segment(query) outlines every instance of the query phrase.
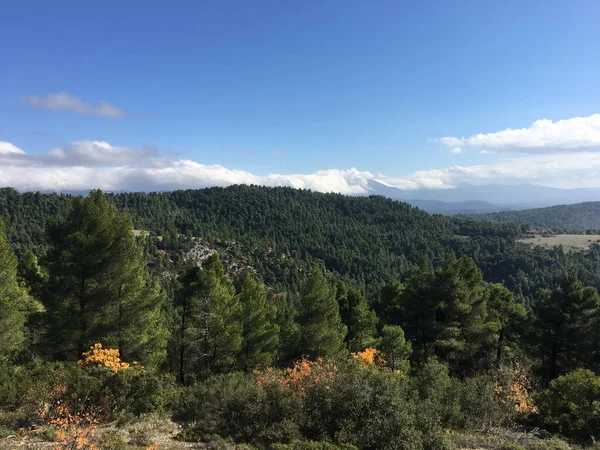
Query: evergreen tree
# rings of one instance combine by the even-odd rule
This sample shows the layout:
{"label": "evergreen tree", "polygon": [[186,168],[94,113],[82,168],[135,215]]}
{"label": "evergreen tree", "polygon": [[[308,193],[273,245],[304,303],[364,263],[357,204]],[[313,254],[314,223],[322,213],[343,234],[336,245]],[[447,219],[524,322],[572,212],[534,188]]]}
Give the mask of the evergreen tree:
{"label": "evergreen tree", "polygon": [[301,336],[300,327],[297,321],[298,315],[297,303],[295,298],[288,292],[283,295],[279,295],[275,300],[276,310],[276,317],[275,321],[278,326],[279,332],[277,354],[276,358],[279,366],[287,366],[295,359],[301,356],[300,349]]}
{"label": "evergreen tree", "polygon": [[25,289],[19,285],[17,278],[17,260],[12,249],[6,239],[4,222],[0,218],[0,356],[4,356],[10,352],[21,348],[25,340],[25,324],[27,317],[28,305],[31,301]]}
{"label": "evergreen tree", "polygon": [[300,298],[298,321],[300,328],[300,353],[312,358],[321,357],[335,357],[346,351],[344,341],[347,331],[346,326],[342,323],[334,290],[328,284],[322,272],[315,270],[303,286]]}
{"label": "evergreen tree", "polygon": [[595,288],[585,287],[578,279],[576,274],[573,270],[563,280],[557,289],[544,292],[534,308],[537,333],[535,337],[544,375],[544,381],[548,382],[562,374],[579,367],[589,367],[594,357],[596,329],[600,299]]}
{"label": "evergreen tree", "polygon": [[49,275],[48,288],[44,298],[47,310],[47,340],[49,351],[62,359],[76,359],[95,342],[118,347],[122,358],[126,360],[138,360],[151,365],[164,357],[167,335],[161,308],[163,301],[160,288],[149,276],[141,248],[137,245],[130,216],[117,212],[100,191],[92,191],[87,198],[77,198],[71,211],[63,221],[50,225],[48,230],[50,245],[48,260]]}
{"label": "evergreen tree", "polygon": [[351,352],[357,352],[362,351],[366,348],[371,347],[375,347],[377,343],[376,335],[377,331],[376,327],[378,320],[376,313],[370,309],[366,299],[361,294],[358,290],[354,289],[347,290],[344,285],[339,284],[337,290],[338,302],[342,321],[346,326],[348,331],[346,337],[346,341]]}
{"label": "evergreen tree", "polygon": [[423,363],[432,355],[449,364],[456,370],[461,366],[473,365],[477,354],[484,343],[481,339],[490,339],[486,321],[486,296],[482,284],[482,274],[471,259],[465,256],[457,260],[453,254],[443,267],[434,271],[427,262],[422,263],[420,272],[409,280],[402,295],[400,315],[402,319],[401,325],[408,338],[413,344],[413,359],[418,363]]}
{"label": "evergreen tree", "polygon": [[513,350],[518,348],[520,334],[519,329],[524,326],[524,322],[527,316],[527,312],[524,306],[516,302],[513,294],[507,288],[500,284],[494,284],[488,287],[489,297],[487,303],[488,321],[493,324],[495,331],[495,353],[494,358],[496,364],[500,364],[505,350]]}
{"label": "evergreen tree", "polygon": [[404,373],[407,373],[410,367],[409,358],[412,352],[412,344],[408,341],[405,338],[404,332],[400,326],[389,325],[385,325],[382,330],[382,337],[379,345],[379,349],[383,355],[387,365],[393,370],[400,370]]}
{"label": "evergreen tree", "polygon": [[184,365],[187,371],[195,373],[198,378],[204,378],[210,374],[230,372],[234,367],[236,359],[241,349],[243,332],[241,316],[242,312],[242,306],[236,293],[231,279],[225,274],[223,264],[216,252],[206,259],[201,269],[197,271],[196,281],[192,282],[187,291],[187,315],[183,341],[185,346]]}
{"label": "evergreen tree", "polygon": [[271,364],[276,355],[279,341],[279,326],[275,323],[276,307],[272,302],[267,302],[264,286],[256,281],[251,275],[245,274],[240,282],[238,291],[242,309],[242,345],[239,359],[241,368],[246,371],[256,368],[262,368]]}

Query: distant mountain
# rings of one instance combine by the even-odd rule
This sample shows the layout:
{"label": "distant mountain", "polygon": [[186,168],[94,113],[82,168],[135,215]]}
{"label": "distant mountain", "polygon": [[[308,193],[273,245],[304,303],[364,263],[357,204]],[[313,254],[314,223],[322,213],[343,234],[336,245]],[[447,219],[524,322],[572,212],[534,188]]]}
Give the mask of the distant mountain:
{"label": "distant mountain", "polygon": [[498,222],[514,222],[528,225],[534,228],[543,228],[560,229],[570,231],[600,230],[600,202],[586,202],[582,203],[569,205],[561,205],[543,208],[514,211],[495,212],[486,214],[472,214],[463,216],[476,220]]}
{"label": "distant mountain", "polygon": [[514,185],[479,185],[463,184],[451,189],[427,189],[405,190],[389,186],[379,182],[371,180],[368,185],[372,192],[391,198],[404,201],[421,200],[426,200],[450,203],[478,201],[491,203],[501,210],[536,208],[564,204],[569,204],[600,201],[600,189],[562,189],[528,184]]}

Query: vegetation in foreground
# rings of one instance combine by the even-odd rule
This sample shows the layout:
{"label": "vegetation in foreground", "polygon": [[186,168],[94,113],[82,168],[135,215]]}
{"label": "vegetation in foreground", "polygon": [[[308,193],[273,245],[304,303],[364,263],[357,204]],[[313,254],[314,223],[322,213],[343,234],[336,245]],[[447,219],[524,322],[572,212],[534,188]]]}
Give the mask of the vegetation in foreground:
{"label": "vegetation in foreground", "polygon": [[1,227],[0,250],[0,434],[26,446],[34,435],[48,440],[53,448],[155,448],[164,444],[146,436],[114,432],[160,414],[182,424],[177,439],[213,448],[304,449],[448,449],[477,445],[481,448],[573,448],[592,445],[600,436],[600,358],[597,352],[600,326],[600,299],[595,287],[585,287],[574,271],[564,273],[561,283],[550,289],[541,289],[529,308],[521,304],[504,284],[486,282],[474,259],[450,255],[438,265],[424,260],[409,278],[385,285],[371,300],[349,280],[308,259],[297,277],[299,288],[273,292],[261,273],[250,265],[234,268],[223,263],[217,251],[206,251],[199,260],[161,262],[154,258],[157,239],[134,235],[131,217],[117,210],[101,192],[92,192],[89,197],[75,199],[71,209],[47,225],[46,251],[39,257],[27,251],[18,261]]}

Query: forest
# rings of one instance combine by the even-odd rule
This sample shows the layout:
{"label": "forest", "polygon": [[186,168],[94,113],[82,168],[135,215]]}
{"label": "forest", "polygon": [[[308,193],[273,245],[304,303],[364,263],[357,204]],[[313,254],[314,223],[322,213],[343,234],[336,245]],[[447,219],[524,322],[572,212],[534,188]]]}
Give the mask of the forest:
{"label": "forest", "polygon": [[[407,204],[380,197],[352,197],[285,188],[233,187],[156,193],[89,193],[86,197],[0,190],[0,443],[27,448],[91,449],[180,448],[177,443],[192,443],[198,448],[317,449],[557,449],[596,448],[600,433],[600,288],[599,245],[579,252],[525,246],[517,241],[527,227],[516,223],[496,223],[428,214]],[[159,428],[173,423],[167,443],[157,436]]]}
{"label": "forest", "polygon": [[576,233],[587,232],[592,233],[600,229],[600,202],[586,202],[570,205],[561,205],[543,208],[512,211],[506,211],[477,214],[463,215],[463,217],[473,220],[498,222],[507,223],[519,223],[527,225],[533,228],[538,228],[551,229],[556,232]]}

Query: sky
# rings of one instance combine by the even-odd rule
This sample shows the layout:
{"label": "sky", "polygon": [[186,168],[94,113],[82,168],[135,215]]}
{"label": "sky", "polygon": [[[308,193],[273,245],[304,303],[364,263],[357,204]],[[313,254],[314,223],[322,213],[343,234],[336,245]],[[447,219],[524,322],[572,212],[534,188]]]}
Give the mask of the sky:
{"label": "sky", "polygon": [[403,189],[450,189],[461,184],[535,184],[567,188],[600,186],[600,63],[599,42],[600,2],[579,0],[433,1],[409,2],[380,0],[240,1],[114,1],[92,2],[23,0],[0,3],[0,185],[25,190],[163,190],[243,183],[290,186],[351,194],[369,193],[369,179]]}

